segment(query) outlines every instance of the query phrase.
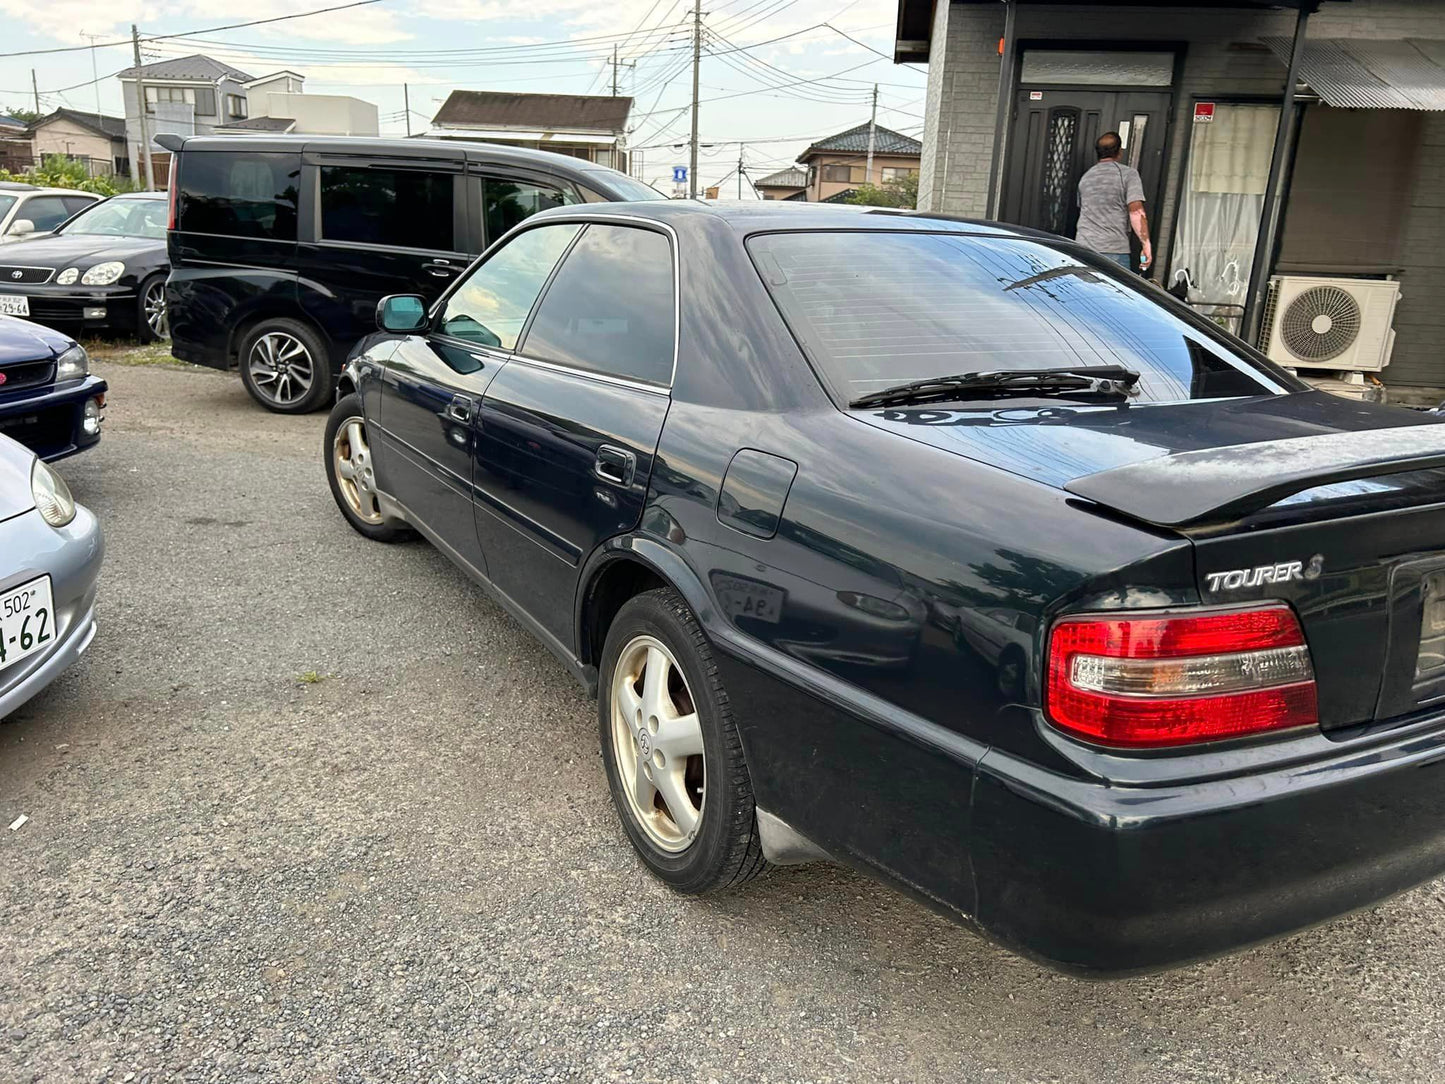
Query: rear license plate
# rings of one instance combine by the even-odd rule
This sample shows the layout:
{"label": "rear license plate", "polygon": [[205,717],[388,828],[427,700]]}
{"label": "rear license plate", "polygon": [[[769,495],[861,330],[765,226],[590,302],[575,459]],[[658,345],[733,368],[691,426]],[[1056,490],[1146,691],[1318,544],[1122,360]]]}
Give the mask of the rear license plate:
{"label": "rear license plate", "polygon": [[51,581],[49,576],[42,576],[0,595],[0,667],[5,667],[42,650],[55,639],[55,630]]}
{"label": "rear license plate", "polygon": [[0,314],[28,317],[30,313],[27,296],[21,295],[0,295]]}

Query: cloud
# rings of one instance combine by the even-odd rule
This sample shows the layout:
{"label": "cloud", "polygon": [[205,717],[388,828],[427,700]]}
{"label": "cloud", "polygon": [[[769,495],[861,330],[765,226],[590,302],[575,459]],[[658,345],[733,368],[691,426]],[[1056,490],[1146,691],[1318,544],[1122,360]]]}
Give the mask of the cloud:
{"label": "cloud", "polygon": [[[160,4],[139,0],[0,0],[0,15],[13,24],[24,25],[44,37],[66,44],[76,43],[81,31],[117,40],[127,37],[132,23],[139,25],[143,34],[165,34],[286,15],[327,6],[342,0],[251,0],[240,6],[228,0],[166,0]],[[324,41],[345,45],[385,44],[410,39],[395,9],[379,5],[291,20],[273,25],[247,28],[247,33],[259,39]]]}

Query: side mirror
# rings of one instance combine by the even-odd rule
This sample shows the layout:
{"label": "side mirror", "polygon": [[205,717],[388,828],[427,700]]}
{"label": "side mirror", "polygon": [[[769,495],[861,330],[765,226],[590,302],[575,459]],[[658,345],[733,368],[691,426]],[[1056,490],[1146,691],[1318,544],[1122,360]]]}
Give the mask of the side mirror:
{"label": "side mirror", "polygon": [[425,299],[418,295],[397,294],[384,297],[378,304],[376,314],[377,324],[380,330],[403,333],[412,333],[424,330],[428,324],[427,308]]}
{"label": "side mirror", "polygon": [[11,225],[7,232],[15,236],[27,235],[35,232],[36,228],[34,222],[28,219],[16,219]]}

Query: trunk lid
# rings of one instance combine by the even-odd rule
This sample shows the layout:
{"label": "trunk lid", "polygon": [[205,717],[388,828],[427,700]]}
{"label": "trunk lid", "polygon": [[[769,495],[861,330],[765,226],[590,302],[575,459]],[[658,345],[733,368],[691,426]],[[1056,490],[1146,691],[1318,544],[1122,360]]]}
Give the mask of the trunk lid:
{"label": "trunk lid", "polygon": [[1041,406],[969,411],[890,409],[863,417],[870,423],[1063,489],[1105,510],[1193,540],[1197,587],[1203,602],[1224,605],[1279,599],[1292,603],[1301,619],[1317,675],[1321,728],[1333,730],[1405,717],[1445,704],[1445,430],[1438,416],[1313,392],[1223,401],[1112,407]]}

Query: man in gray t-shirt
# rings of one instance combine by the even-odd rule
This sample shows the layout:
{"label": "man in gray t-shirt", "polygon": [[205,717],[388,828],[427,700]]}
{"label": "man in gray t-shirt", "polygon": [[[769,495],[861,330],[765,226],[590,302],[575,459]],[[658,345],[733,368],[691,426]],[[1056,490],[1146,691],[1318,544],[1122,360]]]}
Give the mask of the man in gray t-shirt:
{"label": "man in gray t-shirt", "polygon": [[1122,145],[1119,133],[1110,131],[1100,136],[1096,143],[1097,164],[1084,173],[1077,186],[1080,212],[1075,239],[1126,268],[1132,268],[1129,239],[1130,227],[1140,240],[1142,247],[1140,271],[1147,270],[1152,262],[1152,249],[1145,210],[1142,180],[1138,171],[1120,161]]}

